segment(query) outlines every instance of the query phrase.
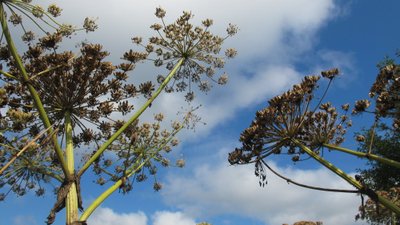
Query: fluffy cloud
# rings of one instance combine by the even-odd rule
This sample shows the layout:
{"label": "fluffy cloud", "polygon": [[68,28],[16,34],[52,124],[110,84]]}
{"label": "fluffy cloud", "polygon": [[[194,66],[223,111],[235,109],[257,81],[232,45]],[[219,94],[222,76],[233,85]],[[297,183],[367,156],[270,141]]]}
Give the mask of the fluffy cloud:
{"label": "fluffy cloud", "polygon": [[90,224],[103,225],[118,225],[122,224],[127,225],[147,225],[147,217],[143,212],[131,213],[124,213],[120,214],[113,211],[112,209],[108,208],[100,208],[95,211],[95,212],[89,219],[88,223]]}
{"label": "fluffy cloud", "polygon": [[156,212],[153,219],[153,225],[196,225],[195,221],[191,218],[181,212],[176,212],[162,211],[160,212]]}
{"label": "fluffy cloud", "polygon": [[[88,224],[105,225],[148,225],[148,217],[142,212],[118,213],[109,208],[98,208],[95,212],[89,219]],[[161,211],[156,211],[152,217],[152,225],[196,225],[196,223],[193,219],[181,212]],[[19,222],[17,222],[27,218],[16,218],[15,225],[23,224]]]}
{"label": "fluffy cloud", "polygon": [[[243,56],[250,57],[268,54],[276,56],[277,51],[293,50],[298,51],[310,46],[309,42],[311,38],[321,25],[333,16],[337,10],[332,0],[283,0],[279,1],[269,0],[262,0],[248,1],[245,5],[239,0],[228,0],[214,1],[210,0],[196,1],[162,0],[139,2],[127,0],[121,0],[111,4],[105,1],[88,0],[84,2],[73,0],[66,3],[59,3],[65,9],[65,19],[79,25],[82,19],[75,15],[98,17],[100,26],[99,33],[94,37],[104,43],[112,43],[112,47],[121,49],[130,41],[130,37],[134,35],[150,35],[149,25],[157,21],[154,15],[155,8],[161,6],[167,10],[167,20],[172,21],[185,10],[190,10],[196,15],[195,20],[199,21],[206,18],[211,18],[215,20],[215,29],[224,32],[226,26],[229,22],[239,25],[241,31],[236,39],[232,41]],[[289,33],[290,39],[284,36]]]}
{"label": "fluffy cloud", "polygon": [[[254,174],[253,166],[229,166],[222,164],[218,166],[212,166],[206,165],[196,168],[193,173],[187,176],[174,175],[169,177],[164,192],[166,202],[179,208],[190,215],[200,216],[209,215],[234,214],[258,219],[268,224],[292,223],[301,220],[322,221],[326,224],[342,224],[346,225],[357,224],[354,220],[354,216],[360,203],[360,198],[354,194],[333,193],[321,192],[305,189],[289,184],[270,173],[267,175],[268,183],[266,187],[262,188],[258,186],[258,181]],[[347,189],[355,189],[325,169],[309,170],[302,170],[289,167],[279,168],[273,163],[269,163],[277,170],[294,180],[313,185],[325,187]]]}

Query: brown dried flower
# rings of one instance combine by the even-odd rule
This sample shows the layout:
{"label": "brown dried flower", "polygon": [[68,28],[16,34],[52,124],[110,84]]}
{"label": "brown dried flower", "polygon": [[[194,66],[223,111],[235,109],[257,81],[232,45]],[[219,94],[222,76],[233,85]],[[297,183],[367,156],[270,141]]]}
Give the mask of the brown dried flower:
{"label": "brown dried flower", "polygon": [[332,79],[338,75],[339,74],[339,70],[338,68],[334,68],[329,70],[323,71],[321,72],[321,76],[325,78]]}
{"label": "brown dried flower", "polygon": [[394,128],[398,127],[398,122],[400,119],[400,65],[393,63],[389,63],[381,67],[378,75],[375,81],[370,90],[370,97],[375,99],[376,108],[376,112],[375,112],[378,117],[386,117],[393,118],[393,126]]}
{"label": "brown dried flower", "polygon": [[346,132],[345,128],[342,124],[347,121],[347,117],[340,118],[335,108],[329,103],[320,104],[319,109],[310,110],[310,106],[313,98],[313,91],[317,88],[317,83],[320,77],[316,76],[306,76],[300,84],[294,85],[292,89],[269,100],[269,106],[257,112],[255,120],[251,123],[250,127],[244,130],[239,138],[243,146],[230,153],[228,159],[231,164],[241,164],[248,163],[262,159],[272,154],[279,154],[286,150],[291,154],[296,154],[293,158],[294,162],[300,160],[300,155],[305,153],[291,143],[293,139],[298,140],[318,152],[318,150],[323,144],[328,143],[340,144],[343,140],[343,136]]}
{"label": "brown dried flower", "polygon": [[[159,67],[165,65],[168,70],[172,70],[177,61],[184,59],[183,65],[175,75],[173,84],[165,89],[169,91],[176,91],[181,92],[186,91],[185,97],[187,101],[192,101],[195,95],[192,88],[196,83],[200,91],[206,92],[210,90],[211,86],[207,80],[203,79],[203,73],[209,79],[214,82],[222,85],[226,83],[228,79],[226,74],[219,78],[215,79],[210,75],[210,71],[223,68],[225,63],[225,59],[232,58],[237,55],[237,51],[231,48],[226,50],[226,56],[222,57],[218,56],[223,42],[228,36],[234,35],[237,31],[237,27],[230,24],[228,30],[228,35],[224,37],[213,35],[209,30],[213,23],[211,19],[207,19],[202,22],[203,27],[194,26],[190,23],[193,16],[191,12],[184,12],[175,23],[168,24],[164,21],[165,11],[161,8],[157,8],[155,15],[163,21],[149,26],[158,33],[149,39],[150,44],[142,44],[142,37],[133,37],[132,40],[135,44],[141,45],[146,51],[146,53],[132,52],[127,52],[125,59],[130,60],[138,59],[142,60],[146,58],[153,61],[155,66]],[[126,57],[129,55],[140,55],[144,57]],[[158,79],[160,83],[164,81],[163,79]],[[154,54],[156,58],[149,58]]]}
{"label": "brown dried flower", "polygon": [[362,100],[357,100],[355,104],[353,111],[352,109],[352,114],[357,114],[361,112],[364,112],[370,105],[370,101],[366,99]]}

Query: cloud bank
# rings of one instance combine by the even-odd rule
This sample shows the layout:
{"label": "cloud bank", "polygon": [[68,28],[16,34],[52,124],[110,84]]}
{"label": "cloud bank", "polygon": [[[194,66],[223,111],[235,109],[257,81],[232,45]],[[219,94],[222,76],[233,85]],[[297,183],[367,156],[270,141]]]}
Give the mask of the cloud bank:
{"label": "cloud bank", "polygon": [[159,211],[155,212],[152,218],[151,223],[148,223],[149,219],[143,212],[120,213],[116,212],[109,208],[100,208],[96,210],[92,217],[89,218],[88,223],[98,225],[145,225],[149,224],[156,225],[196,225],[195,221],[191,218],[181,212]]}
{"label": "cloud bank", "polygon": [[[258,178],[254,176],[254,166],[230,166],[223,164],[212,166],[206,164],[195,169],[193,173],[185,176],[173,175],[169,176],[164,193],[165,202],[179,208],[189,215],[197,217],[215,215],[233,214],[257,219],[267,224],[293,223],[301,220],[322,221],[326,224],[341,224],[346,225],[361,224],[354,221],[354,217],[361,202],[360,197],[355,194],[322,192],[301,188],[280,179],[268,171],[267,177],[268,183],[266,187],[262,188],[258,186]],[[305,184],[323,187],[354,190],[354,188],[324,168],[316,170],[302,170],[291,167],[278,167],[270,161],[272,167],[291,179]]]}

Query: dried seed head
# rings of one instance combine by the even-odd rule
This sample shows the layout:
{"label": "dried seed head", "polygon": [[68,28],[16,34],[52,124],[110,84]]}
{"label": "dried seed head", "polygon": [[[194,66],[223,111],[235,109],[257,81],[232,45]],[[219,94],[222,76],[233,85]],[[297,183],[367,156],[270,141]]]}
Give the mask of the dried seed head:
{"label": "dried seed head", "polygon": [[155,120],[160,122],[164,119],[164,115],[161,113],[159,113],[155,115],[154,118]]}
{"label": "dried seed head", "polygon": [[132,39],[133,43],[137,44],[141,44],[142,40],[142,37],[133,37]]}
{"label": "dried seed head", "polygon": [[85,18],[84,22],[83,27],[86,31],[87,32],[91,32],[95,31],[98,27],[97,23],[96,25],[96,20],[91,18]]}
{"label": "dried seed head", "polygon": [[346,131],[346,127],[341,124],[346,124],[348,117],[339,117],[335,107],[334,108],[330,102],[321,104],[316,109],[311,111],[308,106],[312,103],[314,90],[318,87],[317,82],[321,77],[315,76],[306,76],[300,84],[294,85],[292,89],[269,100],[269,106],[257,112],[256,117],[248,128],[243,131],[239,139],[242,143],[242,147],[236,149],[230,153],[228,159],[231,164],[244,164],[259,160],[271,154],[279,154],[286,150],[289,155],[294,155],[292,161],[299,161],[300,155],[304,153],[300,148],[292,144],[291,139],[299,140],[305,145],[317,151],[326,143],[339,143],[343,141],[343,136]]}
{"label": "dried seed head", "polygon": [[360,142],[364,142],[365,140],[365,136],[361,135],[357,135],[356,138],[357,141]]}
{"label": "dried seed head", "polygon": [[158,191],[162,189],[162,184],[157,182],[155,182],[153,186],[153,189],[156,191]]}
{"label": "dried seed head", "polygon": [[22,17],[19,15],[15,13],[12,13],[9,19],[9,20],[13,25],[17,25],[22,23]]}
{"label": "dried seed head", "polygon": [[225,52],[225,54],[228,58],[232,58],[236,56],[237,56],[237,52],[236,50],[232,48],[228,48]]}
{"label": "dried seed head", "polygon": [[66,24],[61,24],[57,31],[57,32],[63,36],[68,37],[72,35],[75,31],[76,30],[72,25]]}
{"label": "dried seed head", "polygon": [[165,17],[166,13],[166,11],[160,7],[158,7],[157,9],[156,7],[156,12],[155,13],[156,17],[161,18]]}
{"label": "dried seed head", "polygon": [[342,105],[342,108],[344,111],[348,111],[350,106],[347,102],[346,104]]}
{"label": "dried seed head", "polygon": [[48,11],[47,9],[48,13],[50,13],[53,17],[57,17],[61,15],[61,13],[62,9],[56,5],[54,4],[52,4],[48,6]]}
{"label": "dried seed head", "polygon": [[[216,69],[224,68],[225,62],[225,58],[231,58],[237,56],[237,51],[231,48],[225,51],[226,56],[218,56],[222,45],[226,37],[222,37],[212,34],[208,29],[213,23],[211,19],[207,19],[202,22],[203,27],[195,26],[190,23],[191,18],[193,18],[193,13],[185,11],[173,24],[168,24],[164,21],[165,11],[161,8],[157,8],[155,13],[157,17],[161,19],[161,23],[156,23],[150,26],[153,30],[157,31],[157,35],[149,38],[149,44],[142,44],[142,39],[137,37],[132,38],[133,42],[145,48],[148,54],[147,58],[153,61],[155,66],[159,67],[165,65],[168,70],[172,70],[180,59],[184,60],[179,70],[174,77],[175,81],[172,86],[166,87],[166,91],[171,92],[174,90],[181,92],[186,91],[185,98],[188,102],[192,102],[195,96],[193,89],[195,83],[200,91],[209,91],[211,87],[209,80],[216,83],[226,84],[226,77],[217,80],[212,78]],[[237,31],[237,26],[229,25],[228,31],[229,33],[227,37],[234,35]],[[164,76],[159,76],[157,82],[162,84]],[[132,57],[128,57],[128,53],[123,57],[128,60],[133,60]],[[206,80],[202,79],[202,74],[212,79]],[[155,57],[151,58],[154,53]]]}
{"label": "dried seed head", "polygon": [[370,105],[370,101],[366,99],[362,100],[359,100],[355,102],[355,105],[353,111],[352,109],[352,114],[357,114],[361,112],[364,112]]}
{"label": "dried seed head", "polygon": [[176,166],[177,166],[181,168],[183,168],[185,165],[185,160],[183,159],[179,159],[178,161],[177,159]]}
{"label": "dried seed head", "polygon": [[176,139],[173,139],[171,142],[172,147],[173,146],[177,146],[179,143],[180,142]]}
{"label": "dried seed head", "polygon": [[329,70],[323,71],[321,73],[322,77],[330,79],[330,80],[337,76],[339,74],[339,70],[338,68],[334,68]]}
{"label": "dried seed head", "polygon": [[227,32],[229,36],[231,36],[235,35],[238,31],[238,27],[236,25],[230,24],[229,25],[227,29]]}
{"label": "dried seed head", "polygon": [[24,33],[22,37],[22,40],[25,42],[30,42],[34,40],[35,38],[35,36],[33,32],[32,31],[28,31]]}
{"label": "dried seed head", "polygon": [[38,18],[42,18],[44,14],[44,10],[41,6],[37,5],[33,7],[32,10],[32,15]]}
{"label": "dried seed head", "polygon": [[213,20],[211,19],[207,19],[203,21],[202,20],[202,24],[206,27],[208,28],[209,27],[213,24]]}

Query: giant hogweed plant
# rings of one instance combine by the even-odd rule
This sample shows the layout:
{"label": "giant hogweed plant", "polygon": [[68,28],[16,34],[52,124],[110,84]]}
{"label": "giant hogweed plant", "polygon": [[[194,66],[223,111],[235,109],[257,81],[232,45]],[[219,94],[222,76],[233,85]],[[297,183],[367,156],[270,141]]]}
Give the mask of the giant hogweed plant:
{"label": "giant hogweed plant", "polygon": [[[29,191],[33,191],[39,196],[45,194],[49,182],[56,183],[56,201],[47,219],[47,224],[52,224],[55,220],[56,213],[65,208],[66,214],[66,224],[84,224],[95,209],[109,196],[118,190],[122,193],[131,192],[133,182],[141,182],[146,180],[148,176],[156,176],[159,166],[167,167],[171,164],[166,154],[180,142],[176,138],[176,134],[199,120],[191,107],[180,121],[173,122],[168,130],[159,125],[164,119],[162,112],[155,115],[153,122],[140,123],[138,119],[162,92],[185,92],[185,101],[192,102],[197,91],[208,92],[214,84],[226,85],[228,78],[225,73],[217,77],[216,72],[224,67],[225,61],[237,54],[235,50],[230,48],[220,54],[225,39],[234,35],[237,31],[237,27],[230,24],[224,37],[212,34],[210,28],[214,22],[210,19],[205,19],[199,27],[191,24],[192,14],[186,11],[174,22],[169,24],[164,19],[166,11],[158,7],[155,14],[161,22],[150,26],[156,33],[145,43],[142,37],[132,37],[133,45],[141,51],[130,49],[121,56],[122,62],[117,65],[107,61],[108,52],[99,44],[84,42],[80,44],[78,53],[59,50],[63,40],[80,30],[93,31],[98,27],[93,20],[86,18],[82,28],[58,23],[56,17],[60,15],[62,10],[52,3],[46,10],[40,6],[34,5],[28,0],[0,1],[0,19],[2,30],[0,51],[1,71],[0,103],[1,107],[0,122],[0,200],[4,200],[11,193],[22,196]],[[92,172],[97,176],[96,184],[104,186],[108,186],[85,210],[82,206],[81,189],[80,181],[86,172]],[[129,77],[136,64],[143,61],[149,61],[166,74],[154,78],[157,82],[132,83]],[[22,27],[22,41],[26,44],[26,48],[17,48],[14,42],[15,36],[8,25]],[[36,40],[36,34],[27,29],[26,20],[37,27],[43,35]],[[142,96],[146,100],[143,105],[133,106],[134,99]],[[158,191],[163,187],[155,178],[154,190]],[[175,165],[182,168],[186,162],[179,158]]]}
{"label": "giant hogweed plant", "polygon": [[[359,175],[354,178],[350,176],[323,157],[324,149],[339,151],[348,154],[385,164],[400,169],[400,162],[367,152],[356,151],[341,146],[347,128],[353,124],[349,118],[350,104],[342,105],[342,114],[329,102],[322,102],[332,82],[339,73],[339,69],[333,69],[321,72],[321,76],[306,76],[300,84],[294,85],[292,89],[269,100],[268,106],[257,112],[255,118],[249,127],[244,130],[240,137],[241,147],[236,149],[229,154],[228,161],[232,164],[255,164],[255,173],[260,179],[260,186],[266,185],[266,169],[270,170],[275,174],[289,182],[304,187],[319,190],[345,192],[365,194],[373,201],[400,216],[400,208],[386,197],[368,187]],[[295,163],[310,158],[314,159],[349,183],[358,190],[347,190],[323,188],[302,184],[285,177],[275,171],[266,163],[265,159],[274,155],[290,155]],[[376,122],[385,117],[393,118],[393,129],[399,131],[399,116],[397,112],[399,100],[400,74],[398,65],[387,65],[381,69],[376,81],[371,89],[370,96],[376,99],[376,107],[374,111],[367,110],[371,103],[366,99],[356,101],[351,114],[355,115],[365,112],[374,115]],[[328,79],[328,85],[322,96],[316,102],[314,94],[322,77]],[[357,136],[358,141],[362,141],[363,137]]]}

